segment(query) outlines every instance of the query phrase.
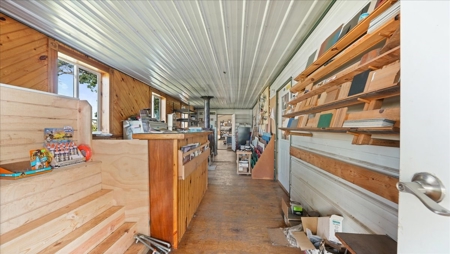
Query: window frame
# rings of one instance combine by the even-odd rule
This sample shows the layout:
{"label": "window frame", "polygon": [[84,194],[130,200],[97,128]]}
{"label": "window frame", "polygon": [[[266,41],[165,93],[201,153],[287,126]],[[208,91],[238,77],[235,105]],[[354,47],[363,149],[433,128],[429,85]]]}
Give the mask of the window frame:
{"label": "window frame", "polygon": [[[70,64],[74,65],[73,74],[73,98],[80,99],[80,92],[79,85],[80,87],[79,78],[80,68],[84,70],[92,73],[96,75],[97,77],[97,116],[98,117],[94,118],[94,113],[91,117],[91,121],[96,121],[97,131],[102,130],[102,114],[103,110],[102,99],[101,92],[102,94],[102,76],[101,72],[97,71],[93,68],[88,65],[75,59],[71,57],[61,53],[62,54],[58,54],[57,61],[61,60]],[[60,95],[58,89],[58,82],[55,88],[55,93]]]}
{"label": "window frame", "polygon": [[57,90],[58,88],[58,80],[57,71],[58,73],[57,62],[61,55],[65,56],[66,59],[74,59],[70,62],[74,62],[83,68],[85,68],[100,74],[100,78],[97,78],[99,85],[98,95],[99,95],[98,101],[97,118],[101,122],[98,126],[98,131],[109,133],[110,131],[111,108],[109,95],[110,93],[111,78],[113,77],[113,69],[106,65],[93,59],[86,55],[76,51],[69,47],[63,44],[54,43],[53,50],[54,48],[54,60],[51,64],[52,73],[53,93],[58,94]]}
{"label": "window frame", "polygon": [[[151,106],[152,118],[156,118],[159,121],[163,120],[162,119],[162,96],[158,95],[160,94],[152,93],[151,104]],[[158,98],[159,100],[159,120],[155,115],[155,98]]]}
{"label": "window frame", "polygon": [[151,110],[152,118],[155,118],[154,107],[154,98],[157,97],[159,98],[159,113],[160,119],[158,119],[158,121],[165,122],[166,120],[166,97],[163,96],[157,93],[151,92],[151,102],[150,100],[151,107],[150,105]]}

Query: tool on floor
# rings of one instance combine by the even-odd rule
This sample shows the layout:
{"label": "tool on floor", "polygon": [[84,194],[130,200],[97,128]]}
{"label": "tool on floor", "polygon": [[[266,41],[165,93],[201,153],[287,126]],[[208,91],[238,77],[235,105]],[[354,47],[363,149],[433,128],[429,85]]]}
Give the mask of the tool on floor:
{"label": "tool on floor", "polygon": [[167,254],[171,252],[171,244],[161,240],[142,234],[137,234],[136,236],[135,234],[136,243],[140,242],[146,246],[151,250],[152,250],[152,254]]}

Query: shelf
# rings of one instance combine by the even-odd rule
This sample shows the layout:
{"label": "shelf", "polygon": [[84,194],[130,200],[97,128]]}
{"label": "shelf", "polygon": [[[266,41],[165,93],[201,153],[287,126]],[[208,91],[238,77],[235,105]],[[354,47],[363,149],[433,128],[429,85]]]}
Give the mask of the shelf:
{"label": "shelf", "polygon": [[191,160],[184,164],[183,163],[183,158],[187,156],[189,156],[197,151],[200,151],[205,147],[209,145],[209,142],[207,142],[196,148],[185,153],[184,153],[180,150],[178,150],[178,172],[179,178],[180,180],[184,180],[208,158],[210,154],[210,149],[209,147],[205,149],[202,153],[195,157]]}
{"label": "shelf", "polygon": [[379,69],[384,66],[394,62],[400,59],[400,46],[399,46],[361,65],[357,63],[340,72],[326,80],[322,82],[320,86],[313,90],[305,94],[301,95],[294,99],[288,102],[288,104],[294,105],[301,101],[305,100],[314,96],[322,93],[329,89],[333,86],[341,84],[352,80],[354,76],[363,72],[370,69]]}
{"label": "shelf", "polygon": [[174,110],[173,111],[173,112],[187,114],[195,114],[197,113],[188,109],[176,109]]}
{"label": "shelf", "polygon": [[398,0],[391,0],[387,1],[377,8],[368,16],[364,19],[356,26],[338,41],[329,49],[309,66],[301,73],[295,78],[296,81],[300,81],[304,79],[312,73],[355,41],[366,33],[369,27],[371,21],[393,5]]}
{"label": "shelf", "polygon": [[400,132],[400,128],[393,126],[391,127],[373,127],[369,128],[365,127],[351,128],[338,127],[326,128],[302,127],[303,128],[278,128],[281,130],[291,132],[322,132],[345,133],[349,133],[354,134],[352,133],[361,134],[397,134]]}
{"label": "shelf", "polygon": [[321,105],[283,115],[283,117],[290,118],[301,115],[307,114],[311,114],[325,111],[340,108],[346,107],[354,105],[366,103],[362,100],[373,100],[383,98],[387,98],[401,95],[400,94],[400,84],[398,83],[395,85],[382,89],[365,93],[357,94],[346,98]]}
{"label": "shelf", "polygon": [[398,29],[400,25],[400,20],[399,16],[388,21],[382,26],[378,29],[370,34],[367,34],[347,48],[347,49],[333,59],[333,61],[322,67],[318,69],[303,81],[298,83],[292,87],[290,91],[294,93],[300,92],[302,90],[307,86],[312,83],[322,79],[327,75],[331,73],[339,67],[350,61],[359,55],[363,53],[380,42],[384,40],[388,37]]}
{"label": "shelf", "polygon": [[[237,150],[236,153],[237,160],[236,158],[237,166],[237,173],[238,175],[242,174],[251,175],[251,160],[252,152],[250,151]],[[240,170],[240,162],[243,161],[247,161],[247,167],[241,167],[245,169],[241,171]]]}

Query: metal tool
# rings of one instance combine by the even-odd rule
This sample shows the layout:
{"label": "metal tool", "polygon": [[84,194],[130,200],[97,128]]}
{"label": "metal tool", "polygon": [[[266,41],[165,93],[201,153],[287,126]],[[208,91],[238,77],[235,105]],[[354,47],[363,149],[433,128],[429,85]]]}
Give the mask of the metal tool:
{"label": "metal tool", "polygon": [[138,234],[136,235],[135,236],[136,242],[141,242],[151,250],[152,250],[152,254],[167,254],[171,252],[171,244],[167,242],[158,239],[142,234]]}

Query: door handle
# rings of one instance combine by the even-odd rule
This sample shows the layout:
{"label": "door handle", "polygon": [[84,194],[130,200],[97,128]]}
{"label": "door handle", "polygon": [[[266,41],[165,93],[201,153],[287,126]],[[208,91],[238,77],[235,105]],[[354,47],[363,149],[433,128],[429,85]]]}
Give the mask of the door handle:
{"label": "door handle", "polygon": [[416,196],[428,209],[437,214],[444,216],[450,216],[450,210],[447,209],[438,204],[440,202],[444,199],[445,195],[445,188],[441,181],[437,177],[425,172],[416,173],[411,180],[413,182],[398,182],[396,186],[399,191],[412,194]]}

